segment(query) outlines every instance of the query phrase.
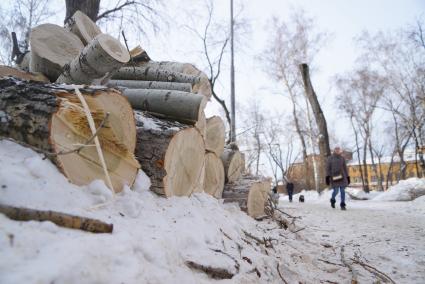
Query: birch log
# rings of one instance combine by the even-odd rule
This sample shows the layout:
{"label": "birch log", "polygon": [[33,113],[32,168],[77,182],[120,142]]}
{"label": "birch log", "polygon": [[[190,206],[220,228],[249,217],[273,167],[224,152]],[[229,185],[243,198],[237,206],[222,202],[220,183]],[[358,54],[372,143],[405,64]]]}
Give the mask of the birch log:
{"label": "birch log", "polygon": [[113,74],[112,79],[131,80],[157,81],[170,82],[189,83],[193,85],[200,81],[200,77],[192,75],[188,75],[183,73],[160,68],[157,66],[153,67],[142,65],[143,66],[131,67],[123,67],[118,70]]}
{"label": "birch log", "polygon": [[242,210],[247,212],[248,215],[254,218],[261,216],[265,214],[264,210],[271,187],[271,179],[264,178],[260,177],[256,177],[248,175],[244,175],[241,179],[231,184],[225,184],[222,196],[225,203],[233,202],[237,202]]}
{"label": "birch log", "polygon": [[85,14],[81,11],[77,10],[71,18],[67,22],[65,28],[79,37],[83,44],[86,45],[92,41],[96,36],[102,33],[99,27]]}
{"label": "birch log", "polygon": [[53,82],[59,77],[63,70],[64,66],[72,61],[80,52],[84,47],[84,46],[80,39],[74,34],[59,26],[51,24],[43,24],[32,29],[30,36],[31,53],[30,72],[39,72],[45,75]]}
{"label": "birch log", "polygon": [[65,66],[64,71],[59,77],[56,82],[70,84],[90,84],[95,79],[102,78],[105,74],[110,73],[118,69],[130,60],[130,55],[126,49],[118,40],[106,34],[99,34],[82,50],[78,56],[73,59],[69,65]]}
{"label": "birch log", "polygon": [[201,134],[205,141],[206,133],[206,118],[204,110],[202,110],[198,118],[198,120],[195,124],[195,126]]}
{"label": "birch log", "polygon": [[223,164],[220,158],[214,153],[206,153],[205,158],[205,172],[204,191],[209,194],[217,198],[221,198],[224,186],[225,176]]}
{"label": "birch log", "polygon": [[137,140],[136,155],[144,172],[151,178],[151,190],[161,195],[169,196],[189,196],[192,192],[199,191],[199,187],[202,182],[205,149],[202,137],[198,131],[194,128],[177,122],[165,121],[143,113],[139,111],[135,111],[137,128]]}
{"label": "birch log", "polygon": [[[74,89],[36,82],[30,82],[20,81],[12,78],[0,79],[0,136],[12,138],[20,143],[44,154],[53,161],[56,165],[71,182],[78,185],[85,185],[97,179],[106,180],[95,146],[87,145],[88,140],[93,136],[81,103],[74,93]],[[121,191],[125,184],[132,185],[135,179],[139,165],[133,154],[135,149],[136,131],[132,108],[124,97],[114,90],[85,88],[80,90],[89,106],[97,129],[103,121],[104,127],[99,130],[97,134],[101,144],[107,167],[115,191]],[[85,146],[80,151],[71,151],[81,146]],[[105,122],[106,113],[109,113],[108,117]]]}
{"label": "birch log", "polygon": [[186,92],[163,90],[147,89],[123,89],[123,94],[129,101],[133,108],[145,111],[159,117],[174,120],[192,125],[196,124],[201,117],[206,103],[203,96],[195,94],[191,94]]}
{"label": "birch log", "polygon": [[206,137],[205,142],[207,151],[214,152],[217,156],[221,156],[224,150],[225,140],[225,127],[222,119],[218,116],[214,116],[207,119],[206,124]]}
{"label": "birch log", "polygon": [[38,73],[26,72],[12,67],[6,66],[1,66],[0,64],[0,77],[9,77],[7,76],[18,78],[24,80],[30,80],[44,82],[49,82],[49,79],[43,75],[44,74]]}
{"label": "birch log", "polygon": [[144,63],[140,66],[163,70],[169,70],[173,72],[177,72],[198,77],[200,81],[194,82],[193,87],[193,92],[196,93],[201,94],[209,100],[212,95],[211,86],[207,75],[201,71],[192,64],[188,63],[173,62],[167,61],[150,61]]}
{"label": "birch log", "polygon": [[106,85],[109,87],[117,87],[133,89],[154,89],[171,90],[187,92],[192,92],[192,87],[190,83],[169,82],[151,81],[126,80],[110,80]]}
{"label": "birch log", "polygon": [[243,170],[243,162],[240,151],[239,150],[227,148],[225,148],[223,154],[221,155],[221,159],[223,163],[225,171],[226,183],[230,183],[234,182],[240,178]]}

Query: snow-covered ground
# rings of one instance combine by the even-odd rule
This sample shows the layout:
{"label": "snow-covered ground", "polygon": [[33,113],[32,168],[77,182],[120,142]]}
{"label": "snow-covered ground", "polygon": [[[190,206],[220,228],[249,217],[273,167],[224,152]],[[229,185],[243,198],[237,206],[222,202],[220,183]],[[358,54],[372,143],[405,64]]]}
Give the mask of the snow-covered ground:
{"label": "snow-covered ground", "polygon": [[[187,262],[191,261],[206,266],[223,269],[236,276],[222,283],[282,283],[281,275],[289,283],[350,283],[351,271],[341,264],[340,254],[341,246],[345,245],[345,255],[348,260],[358,251],[372,265],[389,275],[398,283],[422,283],[425,278],[425,225],[424,217],[425,198],[421,197],[411,202],[355,201],[348,200],[348,211],[332,210],[328,204],[329,192],[320,197],[311,192],[306,193],[306,203],[289,203],[282,198],[280,207],[290,214],[303,217],[296,220],[296,225],[302,230],[295,233],[279,228],[273,220],[255,221],[242,212],[233,204],[225,204],[203,193],[185,197],[167,199],[159,197],[147,190],[150,181],[141,172],[132,190],[128,188],[113,197],[102,182],[96,181],[88,186],[80,187],[70,184],[57,170],[55,166],[32,151],[8,141],[0,141],[0,203],[43,210],[53,210],[98,219],[114,225],[113,234],[96,234],[59,227],[50,222],[15,222],[0,214],[0,283],[205,283],[218,282],[204,273],[188,267]],[[377,279],[373,274],[360,267],[355,266],[359,274],[360,283],[371,283]],[[270,239],[272,245],[266,247],[245,233],[261,239]]]}

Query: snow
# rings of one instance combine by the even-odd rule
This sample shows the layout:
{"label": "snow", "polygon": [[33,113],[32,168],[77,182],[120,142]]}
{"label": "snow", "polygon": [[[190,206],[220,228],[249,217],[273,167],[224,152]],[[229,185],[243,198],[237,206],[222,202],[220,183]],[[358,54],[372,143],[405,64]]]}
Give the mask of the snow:
{"label": "snow", "polygon": [[418,197],[425,195],[425,178],[420,179],[418,178],[411,178],[406,180],[402,180],[397,184],[391,187],[386,191],[372,199],[378,201],[409,201],[413,200]]}
{"label": "snow", "polygon": [[[223,280],[222,283],[282,283],[277,270],[277,265],[288,283],[315,283],[329,281],[340,283],[349,283],[351,272],[340,264],[339,253],[341,245],[345,245],[347,257],[353,256],[357,249],[361,249],[364,256],[375,266],[384,271],[398,283],[423,283],[425,258],[425,222],[423,216],[425,199],[421,197],[412,202],[348,201],[348,211],[332,210],[329,206],[330,190],[320,196],[314,192],[304,192],[306,203],[295,202],[290,204],[281,196],[280,208],[286,212],[303,218],[296,220],[296,225],[303,230],[297,233],[278,228],[273,220],[255,221],[244,213],[234,204],[225,204],[204,193],[194,194],[190,197],[161,198],[148,190],[150,181],[144,173],[140,172],[132,189],[127,187],[114,197],[102,181],[93,181],[90,185],[80,187],[69,183],[49,160],[43,160],[39,154],[8,141],[0,141],[0,203],[44,210],[53,210],[101,220],[114,225],[113,234],[96,234],[59,227],[50,222],[19,222],[11,220],[0,213],[0,283],[217,283],[204,273],[191,269],[184,262],[191,261],[208,266],[225,269],[236,275],[230,280]],[[260,238],[271,238],[274,248],[267,248],[245,235],[244,231]],[[362,269],[360,283],[371,283],[376,280],[373,275]],[[262,277],[257,277],[256,268]],[[327,264],[323,260],[335,263]]]}

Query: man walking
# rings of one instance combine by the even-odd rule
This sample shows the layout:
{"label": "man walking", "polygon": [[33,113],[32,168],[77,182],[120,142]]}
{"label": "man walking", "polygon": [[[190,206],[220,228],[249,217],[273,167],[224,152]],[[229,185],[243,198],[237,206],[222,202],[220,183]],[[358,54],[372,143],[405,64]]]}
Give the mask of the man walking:
{"label": "man walking", "polygon": [[331,203],[331,207],[335,209],[336,197],[339,191],[341,194],[341,202],[340,204],[341,210],[346,210],[345,197],[345,189],[350,183],[350,177],[348,176],[348,172],[345,159],[342,155],[341,147],[335,147],[334,151],[332,155],[328,157],[326,167],[326,184],[330,186],[333,190],[332,196],[330,201]]}
{"label": "man walking", "polygon": [[292,198],[294,189],[294,184],[290,181],[288,179],[286,186],[287,193],[289,198],[289,201],[292,202]]}

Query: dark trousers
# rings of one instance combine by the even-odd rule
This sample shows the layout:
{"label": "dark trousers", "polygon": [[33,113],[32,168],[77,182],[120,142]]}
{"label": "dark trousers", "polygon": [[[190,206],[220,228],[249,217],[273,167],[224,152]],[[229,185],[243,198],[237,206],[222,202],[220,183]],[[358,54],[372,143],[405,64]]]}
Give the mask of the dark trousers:
{"label": "dark trousers", "polygon": [[292,202],[293,193],[293,189],[287,189],[288,197],[289,197],[289,201]]}

